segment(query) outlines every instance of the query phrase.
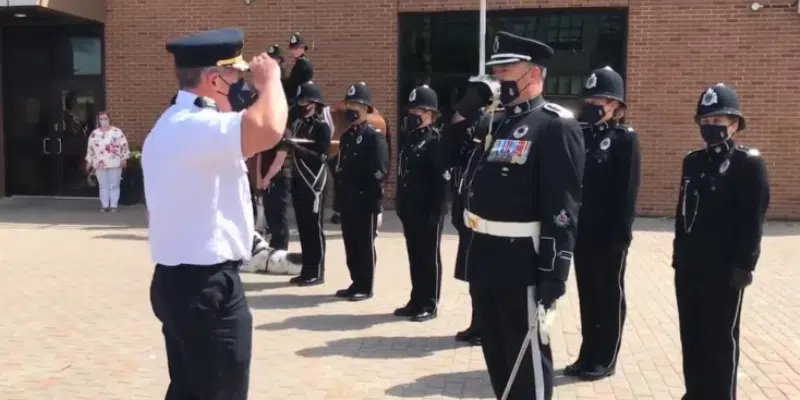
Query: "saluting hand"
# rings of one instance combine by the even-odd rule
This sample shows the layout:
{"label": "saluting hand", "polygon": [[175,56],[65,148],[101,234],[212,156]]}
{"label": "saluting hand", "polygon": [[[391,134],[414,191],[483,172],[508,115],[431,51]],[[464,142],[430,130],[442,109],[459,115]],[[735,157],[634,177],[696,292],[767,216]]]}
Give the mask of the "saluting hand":
{"label": "saluting hand", "polygon": [[249,64],[253,79],[253,86],[260,92],[265,92],[268,84],[272,81],[279,82],[281,77],[280,67],[277,62],[265,53],[261,53],[254,57]]}

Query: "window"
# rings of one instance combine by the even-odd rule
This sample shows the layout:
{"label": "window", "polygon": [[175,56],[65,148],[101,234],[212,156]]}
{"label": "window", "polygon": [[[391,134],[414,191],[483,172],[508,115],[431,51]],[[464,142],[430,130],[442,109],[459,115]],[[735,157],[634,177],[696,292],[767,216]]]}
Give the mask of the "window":
{"label": "window", "polygon": [[79,76],[91,75],[96,76],[102,74],[102,46],[100,38],[80,37],[74,37],[70,39],[72,51],[72,67],[74,75]]}
{"label": "window", "polygon": [[578,15],[570,13],[550,15],[547,22],[545,42],[556,50],[581,50],[583,42],[583,15]]}

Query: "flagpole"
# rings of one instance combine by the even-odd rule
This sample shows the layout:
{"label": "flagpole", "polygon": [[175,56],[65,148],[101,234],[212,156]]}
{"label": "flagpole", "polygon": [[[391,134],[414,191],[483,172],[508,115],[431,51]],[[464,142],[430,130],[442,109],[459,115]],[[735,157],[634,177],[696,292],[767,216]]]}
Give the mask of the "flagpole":
{"label": "flagpole", "polygon": [[485,74],[486,50],[486,27],[487,23],[486,19],[487,9],[487,0],[480,0],[479,23],[479,65],[478,76]]}

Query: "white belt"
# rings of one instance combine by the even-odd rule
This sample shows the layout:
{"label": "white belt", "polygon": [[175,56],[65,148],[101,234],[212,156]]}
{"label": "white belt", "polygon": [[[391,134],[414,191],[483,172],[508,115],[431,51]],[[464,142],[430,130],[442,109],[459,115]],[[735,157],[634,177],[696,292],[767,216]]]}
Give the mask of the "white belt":
{"label": "white belt", "polygon": [[493,221],[487,220],[466,210],[463,213],[464,222],[467,227],[473,231],[492,236],[511,238],[532,238],[534,246],[537,253],[539,252],[540,231],[541,225],[539,221],[529,222],[515,222]]}

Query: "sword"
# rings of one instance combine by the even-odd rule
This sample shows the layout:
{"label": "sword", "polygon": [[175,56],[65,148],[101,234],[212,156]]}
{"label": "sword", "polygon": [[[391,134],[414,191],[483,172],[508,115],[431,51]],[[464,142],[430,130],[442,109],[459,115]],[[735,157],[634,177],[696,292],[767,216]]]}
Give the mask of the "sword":
{"label": "sword", "polygon": [[545,308],[543,304],[537,303],[537,316],[531,323],[528,331],[524,339],[520,350],[518,354],[503,393],[501,400],[507,400],[510,394],[511,388],[521,365],[521,363],[529,346],[538,346],[538,342],[532,344],[532,340],[535,334],[539,334],[542,344],[549,345],[549,329],[555,317],[556,308],[554,303],[550,308]]}

